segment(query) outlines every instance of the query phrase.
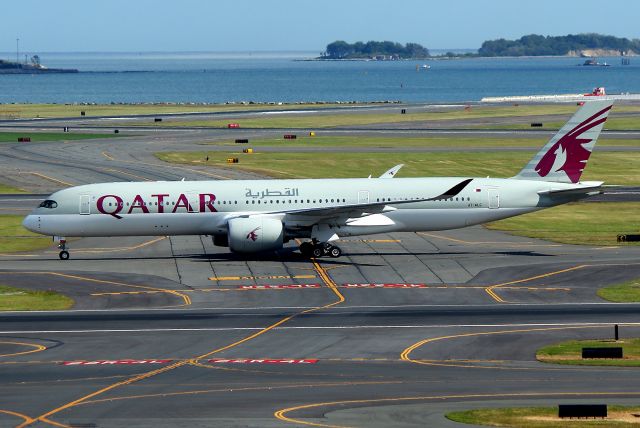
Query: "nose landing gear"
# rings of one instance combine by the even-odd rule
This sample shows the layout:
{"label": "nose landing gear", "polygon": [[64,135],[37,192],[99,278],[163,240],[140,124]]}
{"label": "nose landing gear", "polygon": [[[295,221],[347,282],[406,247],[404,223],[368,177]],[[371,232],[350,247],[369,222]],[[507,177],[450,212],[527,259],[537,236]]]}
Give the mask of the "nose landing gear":
{"label": "nose landing gear", "polygon": [[66,249],[66,239],[62,238],[60,240],[59,238],[59,243],[58,247],[61,251],[59,252],[59,256],[60,260],[68,260],[70,255],[69,256],[69,252]]}
{"label": "nose landing gear", "polygon": [[341,249],[337,246],[333,245],[329,243],[311,242],[302,242],[299,247],[300,251],[303,256],[308,257],[319,258],[325,256],[329,256],[335,258],[339,257],[342,253]]}

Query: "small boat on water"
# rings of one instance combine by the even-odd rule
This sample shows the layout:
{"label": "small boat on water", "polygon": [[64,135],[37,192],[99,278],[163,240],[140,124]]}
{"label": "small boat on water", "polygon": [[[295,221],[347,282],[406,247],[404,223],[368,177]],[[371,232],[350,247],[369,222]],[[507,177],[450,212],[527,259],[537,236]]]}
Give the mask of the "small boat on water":
{"label": "small boat on water", "polygon": [[597,59],[588,59],[580,66],[595,66],[606,67],[611,66],[607,63],[605,62],[598,62]]}

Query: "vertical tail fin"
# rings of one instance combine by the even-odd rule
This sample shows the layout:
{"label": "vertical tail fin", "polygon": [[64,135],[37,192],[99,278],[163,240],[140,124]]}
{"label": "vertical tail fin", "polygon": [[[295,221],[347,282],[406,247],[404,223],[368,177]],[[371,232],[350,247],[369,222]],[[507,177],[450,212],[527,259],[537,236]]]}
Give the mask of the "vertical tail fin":
{"label": "vertical tail fin", "polygon": [[588,160],[613,104],[612,100],[587,101],[560,130],[533,158],[515,178],[519,179],[575,183],[579,181]]}

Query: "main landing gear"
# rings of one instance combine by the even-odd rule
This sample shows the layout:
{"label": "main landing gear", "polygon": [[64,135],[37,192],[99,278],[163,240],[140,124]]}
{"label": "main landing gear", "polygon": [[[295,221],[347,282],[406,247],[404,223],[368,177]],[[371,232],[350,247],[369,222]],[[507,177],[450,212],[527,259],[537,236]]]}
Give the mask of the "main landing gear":
{"label": "main landing gear", "polygon": [[58,247],[61,251],[59,253],[59,258],[62,260],[68,260],[69,258],[69,253],[66,249],[66,240],[64,239],[60,239]]}
{"label": "main landing gear", "polygon": [[308,257],[319,258],[325,256],[329,256],[335,258],[339,257],[342,252],[340,248],[329,243],[311,242],[307,241],[302,243],[299,247],[300,251],[303,256]]}

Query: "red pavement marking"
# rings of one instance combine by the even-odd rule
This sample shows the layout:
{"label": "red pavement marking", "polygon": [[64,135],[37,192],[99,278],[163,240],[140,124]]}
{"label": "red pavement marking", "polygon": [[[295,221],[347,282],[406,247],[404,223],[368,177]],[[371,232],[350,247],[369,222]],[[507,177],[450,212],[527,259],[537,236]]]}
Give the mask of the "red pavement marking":
{"label": "red pavement marking", "polygon": [[88,365],[123,365],[146,364],[164,364],[174,361],[169,359],[151,359],[141,360],[126,359],[122,360],[106,360],[84,361],[67,361],[60,363],[65,366]]}
{"label": "red pavement marking", "polygon": [[289,289],[312,288],[320,288],[320,284],[287,284],[283,285],[246,285],[239,287],[242,289]]}
{"label": "red pavement marking", "polygon": [[429,286],[425,284],[396,283],[382,283],[378,284],[370,283],[360,283],[358,284],[344,284],[343,287],[348,288],[426,288]]}
{"label": "red pavement marking", "polygon": [[319,361],[316,359],[226,359],[219,358],[207,360],[210,363],[220,363],[243,364],[314,364]]}

